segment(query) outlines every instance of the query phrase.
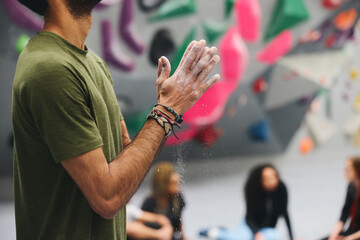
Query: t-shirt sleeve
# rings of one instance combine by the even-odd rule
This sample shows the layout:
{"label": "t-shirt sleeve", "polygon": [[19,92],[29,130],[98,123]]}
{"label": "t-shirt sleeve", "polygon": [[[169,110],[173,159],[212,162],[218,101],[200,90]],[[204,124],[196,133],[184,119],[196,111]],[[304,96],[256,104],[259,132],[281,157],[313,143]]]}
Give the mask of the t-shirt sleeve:
{"label": "t-shirt sleeve", "polygon": [[39,72],[26,87],[27,104],[36,127],[49,149],[56,163],[68,159],[97,148],[103,145],[103,142],[95,121],[91,113],[89,94],[85,85],[77,76],[64,66],[55,66]]}
{"label": "t-shirt sleeve", "polygon": [[[105,74],[111,82],[112,85],[114,85],[114,82],[111,76],[110,71],[105,61],[98,56],[94,55],[97,59],[100,65],[100,66],[103,70]],[[120,121],[123,121],[124,119],[124,118],[122,114],[120,110]]]}

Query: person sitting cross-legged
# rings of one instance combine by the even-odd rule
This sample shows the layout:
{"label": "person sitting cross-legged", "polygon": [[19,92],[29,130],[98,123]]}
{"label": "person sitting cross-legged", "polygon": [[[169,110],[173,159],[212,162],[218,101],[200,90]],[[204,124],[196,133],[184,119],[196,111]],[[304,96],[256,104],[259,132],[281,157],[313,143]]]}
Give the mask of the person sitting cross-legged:
{"label": "person sitting cross-legged", "polygon": [[[127,220],[126,231],[128,240],[145,240],[149,239],[162,240],[171,240],[173,232],[173,229],[169,220],[164,216],[160,214],[156,214],[144,211],[129,203],[126,207]],[[156,223],[159,227],[159,229],[154,229],[145,225],[150,223]]]}

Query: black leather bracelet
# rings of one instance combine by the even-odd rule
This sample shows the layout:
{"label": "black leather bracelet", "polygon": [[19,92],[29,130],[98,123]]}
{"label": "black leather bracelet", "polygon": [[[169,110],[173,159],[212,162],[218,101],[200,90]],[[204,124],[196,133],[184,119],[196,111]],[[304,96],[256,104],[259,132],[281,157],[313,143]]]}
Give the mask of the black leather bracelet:
{"label": "black leather bracelet", "polygon": [[184,116],[178,114],[176,111],[169,107],[168,106],[157,103],[154,107],[158,106],[162,106],[163,107],[168,111],[172,113],[175,117],[175,121],[179,124],[181,124],[183,121],[182,117]]}

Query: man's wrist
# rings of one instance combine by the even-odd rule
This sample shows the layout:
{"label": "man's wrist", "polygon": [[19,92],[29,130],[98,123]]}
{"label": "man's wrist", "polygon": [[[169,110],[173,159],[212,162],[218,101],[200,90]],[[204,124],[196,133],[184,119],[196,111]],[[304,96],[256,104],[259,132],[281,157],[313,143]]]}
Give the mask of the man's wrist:
{"label": "man's wrist", "polygon": [[170,107],[166,105],[160,104],[162,103],[156,103],[154,107],[160,106],[162,107],[170,113],[176,118],[174,119],[173,120],[179,124],[181,124],[183,121],[182,117],[183,117],[182,115],[177,112],[177,111]]}
{"label": "man's wrist", "polygon": [[175,121],[175,115],[169,111],[161,105],[158,105],[154,108],[160,110],[162,112],[168,116],[166,117],[168,117]]}

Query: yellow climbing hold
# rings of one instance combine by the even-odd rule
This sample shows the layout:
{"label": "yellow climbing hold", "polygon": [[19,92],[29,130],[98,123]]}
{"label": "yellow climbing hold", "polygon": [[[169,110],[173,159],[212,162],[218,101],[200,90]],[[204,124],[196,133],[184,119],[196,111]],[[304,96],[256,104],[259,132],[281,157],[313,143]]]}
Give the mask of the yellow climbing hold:
{"label": "yellow climbing hold", "polygon": [[358,80],[359,74],[359,70],[356,68],[352,68],[350,71],[350,78],[354,81]]}
{"label": "yellow climbing hold", "polygon": [[360,112],[360,93],[358,93],[353,104],[353,107],[355,111]]}

